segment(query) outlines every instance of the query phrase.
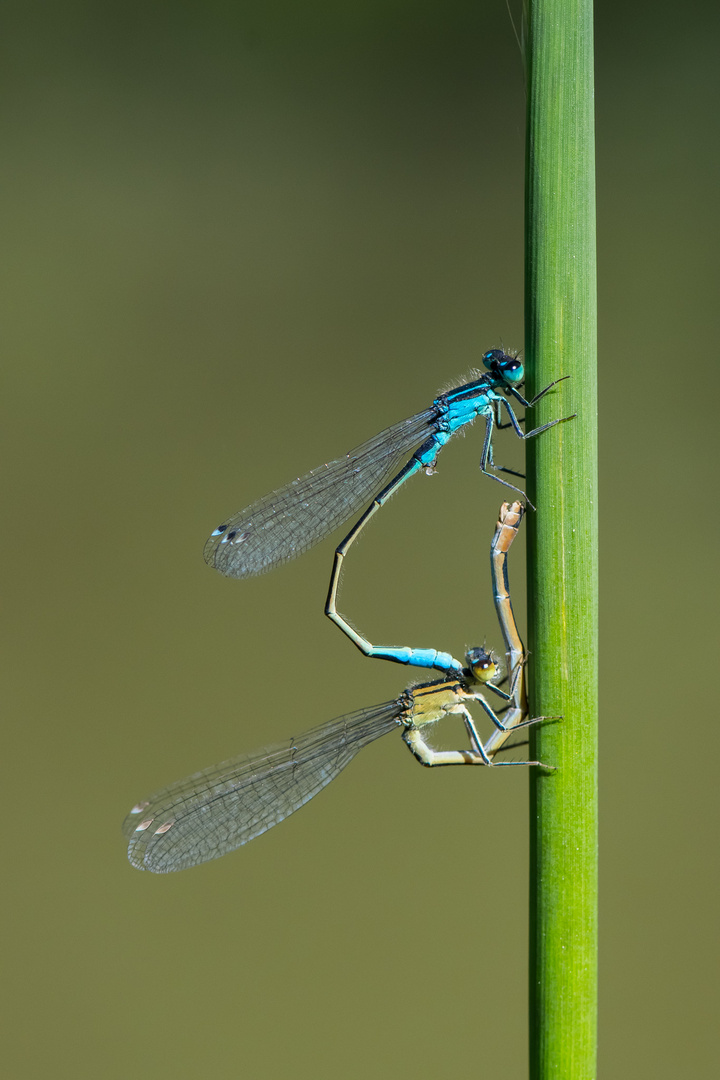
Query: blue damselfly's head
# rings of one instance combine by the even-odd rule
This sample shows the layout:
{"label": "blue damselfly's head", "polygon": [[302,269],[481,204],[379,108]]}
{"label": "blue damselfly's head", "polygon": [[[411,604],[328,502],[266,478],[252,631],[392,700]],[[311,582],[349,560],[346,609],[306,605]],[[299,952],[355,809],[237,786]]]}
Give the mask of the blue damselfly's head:
{"label": "blue damselfly's head", "polygon": [[505,385],[511,387],[516,387],[522,384],[524,380],[524,367],[521,360],[515,355],[508,354],[498,348],[484,354],[482,359],[485,366],[495,377],[500,385]]}
{"label": "blue damselfly's head", "polygon": [[470,649],[466,653],[466,658],[467,668],[472,677],[479,683],[487,683],[491,681],[501,673],[497,662],[493,654],[480,647],[475,647]]}

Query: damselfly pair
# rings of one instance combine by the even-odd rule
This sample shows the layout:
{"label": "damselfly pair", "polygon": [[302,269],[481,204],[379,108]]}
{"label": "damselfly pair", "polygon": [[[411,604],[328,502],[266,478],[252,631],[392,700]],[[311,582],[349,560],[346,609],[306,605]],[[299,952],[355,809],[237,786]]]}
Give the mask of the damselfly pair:
{"label": "damselfly pair", "polygon": [[[519,504],[504,504],[493,541],[492,566],[495,603],[510,662],[510,694],[492,683],[498,672],[495,660],[483,649],[470,649],[464,664],[437,650],[373,646],[347,623],[334,607],[344,555],[372,515],[415,471],[433,469],[439,451],[452,435],[480,415],[487,421],[480,469],[513,490],[520,490],[493,474],[492,433],[504,405],[516,434],[524,440],[562,422],[557,419],[525,434],[502,390],[530,408],[554,383],[528,402],[517,391],[525,376],[519,359],[494,349],[483,357],[488,373],[439,397],[428,410],[394,426],[342,458],[320,468],[247,508],[217,529],[206,545],[205,560],[229,576],[242,577],[263,573],[307,550],[359,508],[412,448],[415,452],[392,480],[383,487],[336,550],[326,612],[366,655],[442,672],[444,679],[405,690],[396,700],[333,720],[286,744],[236,758],[172,785],[134,807],[124,824],[132,865],[157,872],[175,871],[220,856],[254,838],[298,809],[336,776],[362,747],[398,727],[406,744],[423,765],[531,765],[539,762],[493,762],[513,730],[544,718],[527,719],[523,666],[524,656],[509,597],[505,560],[523,510]],[[451,713],[462,717],[472,749],[463,751],[434,751],[424,739],[424,729]],[[497,726],[495,734],[483,745],[467,705],[477,701]],[[510,703],[502,721],[476,687],[484,686]]]}

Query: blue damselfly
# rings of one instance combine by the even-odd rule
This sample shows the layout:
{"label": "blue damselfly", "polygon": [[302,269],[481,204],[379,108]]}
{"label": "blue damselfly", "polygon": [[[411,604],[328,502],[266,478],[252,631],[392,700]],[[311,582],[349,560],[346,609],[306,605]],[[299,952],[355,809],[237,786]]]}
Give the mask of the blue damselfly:
{"label": "blue damselfly", "polygon": [[[482,356],[486,371],[467,383],[439,395],[426,410],[383,431],[343,457],[323,465],[252,504],[219,525],[205,545],[204,556],[207,563],[228,577],[242,578],[262,574],[298,556],[316,544],[365,505],[366,509],[336,550],[325,612],[365,655],[408,664],[403,652],[398,655],[390,648],[373,645],[347,622],[336,607],[340,571],[347,551],[372,516],[413,475],[423,469],[431,474],[440,451],[453,435],[481,416],[485,421],[485,432],[480,461],[480,471],[515,491],[520,490],[490,470],[511,471],[494,465],[492,443],[493,427],[512,426],[518,438],[526,440],[572,417],[557,419],[524,433],[508,399],[509,395],[529,409],[561,380],[556,380],[528,401],[517,390],[524,380],[524,366],[518,357],[495,348]],[[406,455],[412,455],[388,483],[384,483]],[[506,409],[510,423],[500,425],[501,407]],[[425,666],[435,667],[431,656]]]}

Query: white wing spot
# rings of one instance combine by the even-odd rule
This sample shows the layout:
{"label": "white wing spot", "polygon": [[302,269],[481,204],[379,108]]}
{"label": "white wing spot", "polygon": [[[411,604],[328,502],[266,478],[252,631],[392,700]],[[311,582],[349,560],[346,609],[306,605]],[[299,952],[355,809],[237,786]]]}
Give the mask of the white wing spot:
{"label": "white wing spot", "polygon": [[143,821],[137,826],[135,830],[136,832],[145,831],[152,823],[154,819],[150,818]]}
{"label": "white wing spot", "polygon": [[129,813],[134,814],[140,813],[144,810],[149,806],[149,801],[143,801],[145,802],[140,802],[133,807]]}
{"label": "white wing spot", "polygon": [[154,835],[160,835],[165,833],[171,828],[174,823],[173,821],[168,821],[170,822],[166,822],[157,829],[155,831]]}

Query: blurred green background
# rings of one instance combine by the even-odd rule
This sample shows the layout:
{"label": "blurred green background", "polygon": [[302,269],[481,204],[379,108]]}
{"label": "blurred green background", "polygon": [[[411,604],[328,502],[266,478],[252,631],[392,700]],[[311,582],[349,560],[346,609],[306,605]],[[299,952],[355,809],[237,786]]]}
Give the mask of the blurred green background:
{"label": "blurred green background", "polygon": [[[175,876],[140,874],[128,865],[119,824],[135,799],[196,769],[400,692],[405,671],[364,660],[322,616],[332,541],[266,579],[231,583],[204,566],[201,545],[222,516],[420,408],[493,345],[522,346],[523,89],[519,54],[504,4],[378,2],[117,3],[113,1],[4,4],[2,122],[4,377],[6,811],[5,1075],[15,1078],[379,1077],[523,1077],[526,1067],[527,778],[523,771],[421,770],[393,737],[370,747],[331,788],[285,824],[230,857]],[[677,6],[600,4],[597,21],[602,577],[601,1065],[613,1078],[711,1077],[717,1066],[717,857],[716,578],[717,283],[717,6],[706,2]],[[353,553],[340,605],[375,640],[461,650],[470,643],[501,644],[490,602],[486,554],[502,492],[478,478],[479,430],[443,453],[438,477],[413,481],[385,510]],[[519,615],[524,613],[520,543],[510,566]],[[503,461],[522,460],[511,434],[502,437]]]}

